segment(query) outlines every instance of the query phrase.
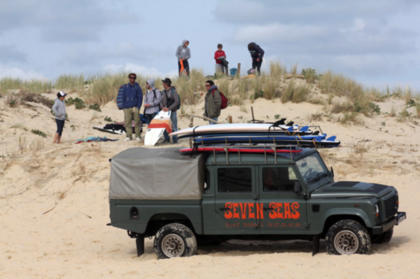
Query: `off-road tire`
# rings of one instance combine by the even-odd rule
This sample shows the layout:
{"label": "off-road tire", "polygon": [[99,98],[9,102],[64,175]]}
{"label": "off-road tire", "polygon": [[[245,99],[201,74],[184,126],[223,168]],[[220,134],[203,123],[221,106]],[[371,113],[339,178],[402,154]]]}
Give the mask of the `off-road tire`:
{"label": "off-road tire", "polygon": [[197,249],[197,241],[195,236],[192,230],[188,227],[182,224],[178,223],[171,223],[164,226],[159,229],[155,236],[154,243],[154,250],[160,260],[161,259],[176,257],[184,257],[191,256],[196,253]]}
{"label": "off-road tire", "polygon": [[356,253],[361,254],[369,254],[371,247],[371,239],[369,234],[364,226],[358,222],[354,220],[349,219],[345,219],[337,222],[330,227],[326,235],[327,251],[330,254],[334,254],[338,255],[343,254],[352,254]]}
{"label": "off-road tire", "polygon": [[376,244],[387,243],[392,239],[393,233],[393,228],[381,234],[377,235],[373,235],[372,238],[372,242]]}

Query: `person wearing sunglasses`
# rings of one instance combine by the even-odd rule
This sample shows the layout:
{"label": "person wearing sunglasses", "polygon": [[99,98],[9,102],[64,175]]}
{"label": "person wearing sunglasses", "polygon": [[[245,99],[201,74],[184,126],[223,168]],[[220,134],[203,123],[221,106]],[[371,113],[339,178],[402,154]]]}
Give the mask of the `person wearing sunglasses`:
{"label": "person wearing sunglasses", "polygon": [[131,73],[128,75],[129,81],[127,84],[122,85],[119,90],[117,98],[117,104],[119,109],[124,111],[124,117],[126,133],[126,141],[132,140],[132,122],[134,117],[135,127],[136,140],[139,141],[141,140],[140,134],[141,132],[141,125],[142,125],[139,114],[139,111],[142,104],[143,96],[142,89],[136,81],[136,73]]}
{"label": "person wearing sunglasses", "polygon": [[207,80],[205,84],[205,86],[207,90],[207,92],[205,96],[204,115],[205,116],[213,120],[214,121],[209,121],[209,124],[216,124],[220,115],[221,109],[222,98],[217,87],[212,80]]}

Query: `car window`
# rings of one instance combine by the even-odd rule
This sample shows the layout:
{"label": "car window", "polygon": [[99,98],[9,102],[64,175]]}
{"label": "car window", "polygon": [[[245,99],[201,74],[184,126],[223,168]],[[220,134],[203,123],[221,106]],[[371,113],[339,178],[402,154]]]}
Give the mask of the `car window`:
{"label": "car window", "polygon": [[252,179],[251,168],[218,168],[218,192],[252,192]]}
{"label": "car window", "polygon": [[297,180],[295,173],[292,167],[262,167],[263,192],[280,191],[293,191],[295,181]]}

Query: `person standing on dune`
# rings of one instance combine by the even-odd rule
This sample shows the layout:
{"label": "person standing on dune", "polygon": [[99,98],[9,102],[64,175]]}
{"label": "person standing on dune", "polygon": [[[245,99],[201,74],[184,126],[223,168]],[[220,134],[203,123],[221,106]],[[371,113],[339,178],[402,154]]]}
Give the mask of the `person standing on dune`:
{"label": "person standing on dune", "polygon": [[52,107],[52,110],[55,117],[57,128],[56,133],[54,136],[53,143],[57,143],[58,144],[60,143],[63,130],[66,118],[66,111],[64,99],[67,94],[60,90],[57,94],[57,98],[54,103]]}
{"label": "person standing on dune", "polygon": [[248,49],[252,58],[252,69],[256,70],[259,76],[261,74],[260,69],[263,61],[264,51],[259,45],[254,42],[252,42],[248,44]]}
{"label": "person standing on dune", "polygon": [[131,72],[128,76],[129,80],[129,83],[122,85],[119,90],[117,98],[117,105],[119,109],[124,111],[124,116],[126,133],[127,137],[125,140],[128,141],[132,140],[132,121],[134,117],[136,140],[141,141],[140,133],[141,133],[140,129],[142,124],[140,119],[139,112],[143,100],[143,96],[142,89],[136,81],[136,74]]}
{"label": "person standing on dune", "polygon": [[189,41],[188,40],[184,40],[181,45],[177,48],[176,55],[178,59],[178,63],[179,75],[180,77],[185,70],[186,73],[188,77],[190,74],[190,72],[188,60],[191,57],[189,45]]}

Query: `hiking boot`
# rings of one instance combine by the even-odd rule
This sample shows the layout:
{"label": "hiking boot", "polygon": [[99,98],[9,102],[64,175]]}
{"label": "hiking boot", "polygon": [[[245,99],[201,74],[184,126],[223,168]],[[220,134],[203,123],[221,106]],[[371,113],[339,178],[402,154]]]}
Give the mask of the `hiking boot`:
{"label": "hiking boot", "polygon": [[136,141],[141,142],[141,137],[136,137]]}
{"label": "hiking boot", "polygon": [[127,137],[123,140],[126,141],[131,141],[131,138]]}

